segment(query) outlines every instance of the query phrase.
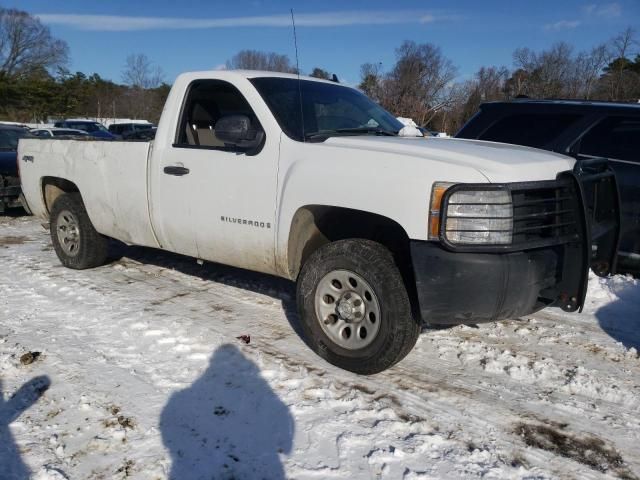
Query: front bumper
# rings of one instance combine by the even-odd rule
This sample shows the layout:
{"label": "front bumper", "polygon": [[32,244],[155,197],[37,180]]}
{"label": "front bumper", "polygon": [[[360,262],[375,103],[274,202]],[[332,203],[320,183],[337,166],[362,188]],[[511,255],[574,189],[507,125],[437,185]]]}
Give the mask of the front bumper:
{"label": "front bumper", "polygon": [[499,254],[491,253],[460,253],[448,251],[435,242],[412,241],[410,245],[419,303],[423,321],[430,324],[457,324],[486,322],[522,316],[544,308],[554,301],[545,294],[557,283],[556,274],[560,260],[558,251],[553,249]]}
{"label": "front bumper", "polygon": [[[590,267],[601,276],[615,271],[620,222],[619,200],[615,177],[605,161],[598,160],[588,163],[578,163],[573,172],[561,172],[556,182],[531,182],[527,184],[507,184],[502,186],[514,192],[514,243],[506,246],[458,246],[447,242],[442,229],[445,222],[441,219],[440,242],[411,241],[410,246],[417,297],[423,322],[429,324],[453,324],[487,322],[526,315],[548,306],[556,306],[570,312],[581,309],[584,304]],[[447,205],[446,193],[442,204]]]}

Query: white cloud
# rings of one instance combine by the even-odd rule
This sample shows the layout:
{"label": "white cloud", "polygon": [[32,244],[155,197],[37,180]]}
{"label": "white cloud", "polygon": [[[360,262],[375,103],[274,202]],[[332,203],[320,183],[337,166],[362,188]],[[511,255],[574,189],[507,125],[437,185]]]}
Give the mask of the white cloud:
{"label": "white cloud", "polygon": [[585,13],[589,16],[593,16],[603,18],[611,18],[620,17],[622,14],[622,9],[621,5],[617,2],[610,3],[601,5],[593,4],[586,5],[584,8]]}
{"label": "white cloud", "polygon": [[582,22],[578,20],[562,20],[557,22],[552,23],[544,25],[544,29],[550,31],[561,31],[574,29],[578,27]]}
{"label": "white cloud", "polygon": [[[238,27],[291,27],[291,18],[290,14],[226,18],[189,18],[145,17],[106,15],[65,14],[49,14],[43,13],[37,15],[43,23],[54,25],[61,25],[82,30],[109,31],[161,30],[176,29],[204,29]],[[360,25],[383,25],[417,23],[429,23],[435,21],[436,17],[426,12],[396,10],[394,11],[348,11],[299,14],[294,15],[296,26],[307,27],[334,27]],[[443,17],[437,19],[448,20],[453,17]]]}

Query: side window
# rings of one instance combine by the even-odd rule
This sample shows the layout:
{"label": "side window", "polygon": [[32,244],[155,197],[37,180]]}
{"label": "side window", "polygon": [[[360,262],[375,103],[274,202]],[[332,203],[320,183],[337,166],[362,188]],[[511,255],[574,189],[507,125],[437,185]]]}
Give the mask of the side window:
{"label": "side window", "polygon": [[640,163],[640,117],[611,117],[605,119],[596,125],[583,136],[579,143],[578,153],[585,155],[637,162]]}
{"label": "side window", "polygon": [[487,129],[478,139],[540,148],[544,148],[554,140],[581,117],[580,115],[568,114],[518,114],[503,117]]}
{"label": "side window", "polygon": [[246,100],[236,87],[227,82],[218,80],[197,80],[190,86],[178,126],[175,147],[194,147],[211,148],[223,150],[235,150],[235,148],[226,146],[216,135],[215,130],[216,124],[220,118],[230,115],[235,115],[239,114],[248,116],[254,128],[262,130],[256,116]]}

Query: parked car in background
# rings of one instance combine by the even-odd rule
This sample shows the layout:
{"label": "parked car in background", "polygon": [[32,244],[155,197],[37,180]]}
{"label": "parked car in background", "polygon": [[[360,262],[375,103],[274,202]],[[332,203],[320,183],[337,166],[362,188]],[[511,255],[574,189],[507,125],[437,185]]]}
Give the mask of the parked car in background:
{"label": "parked car in background", "polygon": [[25,206],[26,210],[26,203],[23,204],[19,175],[17,164],[17,149],[19,139],[30,136],[28,129],[20,127],[8,125],[0,125],[0,213],[4,212],[6,208]]}
{"label": "parked car in background", "polygon": [[59,128],[53,128],[41,128],[31,129],[30,132],[33,136],[47,138],[64,136],[75,137],[90,136],[86,131],[77,129]]}
{"label": "parked car in background", "polygon": [[622,221],[619,249],[619,272],[640,274],[640,104],[630,104],[560,100],[540,100],[520,99],[515,101],[481,104],[480,111],[457,133],[456,138],[478,139],[534,147],[569,155],[582,159],[603,157],[608,159],[615,172],[620,192]]}
{"label": "parked car in background", "polygon": [[153,124],[146,122],[145,123],[139,122],[130,122],[128,123],[117,123],[109,125],[108,130],[111,133],[121,138],[125,138],[130,135],[135,135],[137,132],[154,128]]}
{"label": "parked car in background", "polygon": [[99,122],[88,120],[81,120],[67,119],[69,120],[58,121],[53,124],[57,128],[61,128],[83,130],[93,137],[104,139],[116,139],[116,136],[111,133]]}
{"label": "parked car in background", "polygon": [[122,139],[129,141],[136,140],[140,140],[149,141],[155,139],[156,132],[158,127],[153,126],[155,127],[137,130],[129,132],[123,134]]}

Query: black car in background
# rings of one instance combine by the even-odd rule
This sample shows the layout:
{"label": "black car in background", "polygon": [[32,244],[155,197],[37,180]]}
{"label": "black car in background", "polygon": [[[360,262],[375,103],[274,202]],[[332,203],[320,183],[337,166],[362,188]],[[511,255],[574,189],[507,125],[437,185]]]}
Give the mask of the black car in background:
{"label": "black car in background", "polygon": [[600,157],[608,158],[615,172],[620,193],[622,218],[619,251],[618,272],[640,273],[640,104],[635,104],[558,100],[541,100],[519,99],[511,102],[494,102],[481,105],[480,110],[457,134],[456,138],[477,139],[535,147],[568,155],[581,159]]}
{"label": "black car in background", "polygon": [[95,138],[107,140],[113,140],[117,137],[111,133],[100,123],[96,121],[77,119],[79,120],[69,119],[65,120],[57,121],[53,124],[55,128],[60,128],[82,130],[86,132],[91,136]]}
{"label": "black car in background", "polygon": [[[109,125],[108,131],[119,138],[126,139],[136,139],[143,138],[147,135],[149,130],[155,129],[154,125],[150,123],[137,123],[134,122],[130,123],[117,123]],[[141,135],[140,132],[144,132]]]}
{"label": "black car in background", "polygon": [[0,213],[4,213],[7,208],[24,206],[21,199],[21,188],[17,163],[17,148],[19,139],[30,136],[28,129],[16,126],[0,125]]}

